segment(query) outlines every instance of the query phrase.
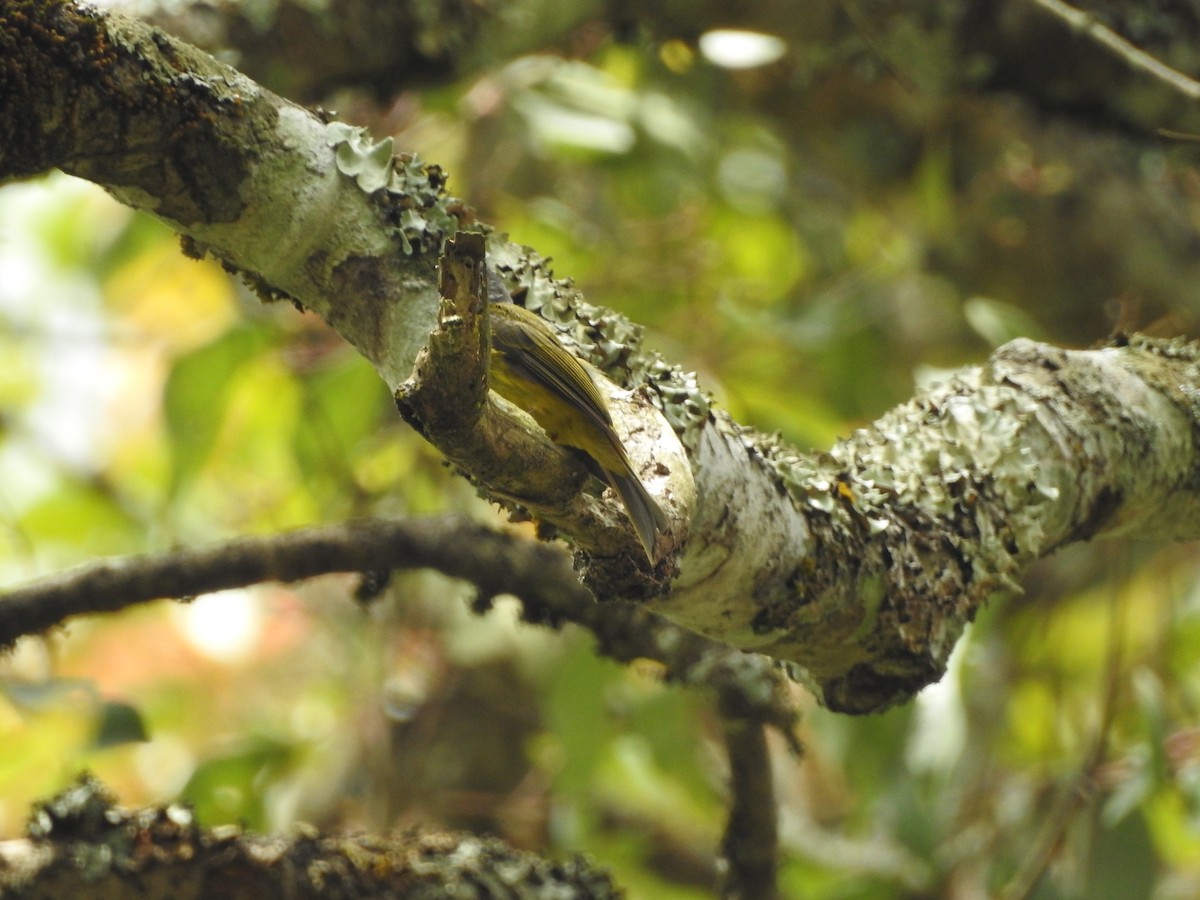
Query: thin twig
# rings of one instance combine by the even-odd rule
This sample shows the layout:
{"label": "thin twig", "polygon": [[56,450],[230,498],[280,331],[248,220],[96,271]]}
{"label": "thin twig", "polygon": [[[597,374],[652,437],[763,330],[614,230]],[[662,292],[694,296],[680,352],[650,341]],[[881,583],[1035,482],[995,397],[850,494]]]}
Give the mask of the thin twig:
{"label": "thin twig", "polygon": [[722,724],[730,768],[730,808],[722,846],[724,869],[722,873],[721,896],[727,900],[773,900],[778,894],[776,880],[778,848],[777,810],[774,792],[771,762],[763,723],[730,712],[727,702],[721,702]]}
{"label": "thin twig", "polygon": [[753,698],[745,714],[776,727],[799,753],[794,731],[799,715],[784,677],[771,660],[724,645],[672,624],[636,604],[598,603],[576,574],[569,554],[562,546],[538,543],[455,516],[407,520],[364,520],[261,537],[246,537],[201,548],[107,560],[0,593],[0,651],[24,635],[39,634],[76,616],[112,612],[157,599],[180,598],[268,581],[293,582],[325,574],[353,572],[376,573],[399,569],[428,568],[475,585],[484,606],[497,594],[512,594],[522,602],[525,620],[554,627],[572,621],[594,632],[602,654],[624,662],[643,657],[662,662],[668,679]]}
{"label": "thin twig", "polygon": [[427,567],[471,581],[488,596],[503,592],[518,593],[560,620],[568,618],[571,610],[595,602],[573,573],[569,556],[560,548],[542,545],[491,529],[457,516],[402,521],[364,520],[261,537],[245,537],[204,547],[101,561],[0,594],[0,648],[10,646],[19,636],[39,633],[76,615],[109,612],[160,598],[181,598],[268,581],[292,582],[334,572],[372,572]]}
{"label": "thin twig", "polygon": [[897,66],[893,59],[885,52],[874,35],[869,22],[853,0],[841,0],[840,6],[866,48],[873,54],[887,70],[905,89],[914,94],[920,94],[920,87],[913,78]]}
{"label": "thin twig", "polygon": [[1200,143],[1200,135],[1188,132],[1183,132],[1176,130],[1163,127],[1155,128],[1155,134],[1166,139],[1188,143]]}
{"label": "thin twig", "polygon": [[1092,15],[1058,0],[1028,0],[1034,4],[1054,16],[1073,30],[1084,35],[1113,53],[1133,68],[1153,77],[1192,100],[1200,99],[1200,83],[1165,64],[1155,57],[1140,49],[1100,22]]}

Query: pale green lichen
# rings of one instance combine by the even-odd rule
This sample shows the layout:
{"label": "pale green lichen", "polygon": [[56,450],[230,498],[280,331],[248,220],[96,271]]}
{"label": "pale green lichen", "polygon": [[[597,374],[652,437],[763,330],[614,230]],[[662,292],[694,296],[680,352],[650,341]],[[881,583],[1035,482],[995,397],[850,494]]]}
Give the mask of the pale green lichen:
{"label": "pale green lichen", "polygon": [[775,435],[763,435],[728,423],[723,426],[737,433],[752,460],[767,468],[798,508],[828,518],[831,539],[849,545],[889,543],[894,576],[903,579],[905,571],[927,570],[923,555],[934,523],[941,522],[936,533],[952,543],[969,572],[977,591],[1019,591],[1017,579],[1021,566],[1038,555],[1044,542],[1043,510],[1060,495],[1055,478],[1023,443],[1029,437],[1024,429],[1039,429],[1037,402],[1006,385],[982,383],[978,371],[967,371],[894,410],[826,453],[801,455]]}
{"label": "pale green lichen", "polygon": [[366,130],[339,122],[332,122],[325,125],[327,145],[334,149],[336,166],[340,172],[354,180],[361,190],[369,194],[384,191],[399,208],[396,224],[396,234],[405,253],[411,255],[418,246],[427,249],[440,247],[442,240],[457,229],[460,223],[449,210],[456,202],[444,193],[445,177],[439,167],[425,164],[416,154],[394,155],[392,137],[375,142]]}
{"label": "pale green lichen", "polygon": [[[920,510],[924,516],[946,523],[945,534],[968,538],[955,543],[978,579],[997,589],[1014,589],[1020,565],[1036,556],[1042,540],[1041,508],[1057,496],[1058,489],[1021,441],[1024,429],[1037,426],[1037,403],[1007,386],[980,383],[976,371],[953,378],[921,397],[889,413],[833,450],[830,457],[847,479],[846,495],[854,514],[866,520],[873,536],[889,529],[887,523],[904,510]],[[1000,509],[1011,519],[1002,522],[992,519]]]}
{"label": "pale green lichen", "polygon": [[394,174],[392,165],[393,153],[393,140],[389,137],[375,143],[366,130],[339,122],[331,122],[326,125],[326,143],[335,149],[335,158],[338,169],[344,174],[355,179],[361,189],[369,193],[388,186]]}

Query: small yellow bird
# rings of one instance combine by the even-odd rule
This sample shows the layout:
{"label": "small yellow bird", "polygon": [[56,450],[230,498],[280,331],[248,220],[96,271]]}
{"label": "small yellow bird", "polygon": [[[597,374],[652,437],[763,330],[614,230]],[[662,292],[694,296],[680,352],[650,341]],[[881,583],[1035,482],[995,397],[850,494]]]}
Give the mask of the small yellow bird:
{"label": "small yellow bird", "polygon": [[511,302],[494,275],[489,284],[491,352],[489,367],[489,385],[495,392],[530,414],[555,443],[582,451],[588,457],[589,468],[618,493],[651,563],[657,560],[656,546],[658,536],[667,530],[667,517],[636,474],[620,438],[615,433],[606,401],[593,379],[601,374],[567,350],[549,325],[536,314]]}

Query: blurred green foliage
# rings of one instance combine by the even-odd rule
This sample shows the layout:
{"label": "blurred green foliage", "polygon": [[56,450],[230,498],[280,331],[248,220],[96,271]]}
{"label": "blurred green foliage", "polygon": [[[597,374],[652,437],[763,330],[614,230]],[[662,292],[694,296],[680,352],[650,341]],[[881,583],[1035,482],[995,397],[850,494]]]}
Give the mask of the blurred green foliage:
{"label": "blurred green foliage", "polygon": [[[532,245],[588,295],[646,325],[648,345],[692,369],[738,419],[818,450],[904,399],[930,372],[981,361],[997,343],[1019,336],[1086,345],[1118,326],[1183,331],[1195,321],[1200,190],[1193,149],[1046,113],[1013,96],[972,89],[1004,61],[962,57],[944,20],[893,4],[859,3],[855,28],[817,4],[779,16],[788,56],[761,69],[723,70],[703,60],[689,32],[661,8],[650,29],[610,30],[600,20],[447,85],[398,93],[391,106],[343,96],[354,118],[451,171],[451,188],[516,240]],[[503,609],[474,618],[460,588],[438,577],[399,577],[375,609],[356,609],[345,577],[237,595],[244,617],[162,605],[83,623],[21,646],[0,667],[0,834],[17,834],[28,805],[91,766],[129,803],[186,797],[205,821],[278,828],[300,818],[331,827],[452,826],[490,831],[543,851],[585,850],[611,866],[635,897],[707,897],[724,816],[725,752],[709,697],[660,684],[652,667],[623,668],[595,657],[589,639],[524,627]],[[362,515],[460,509],[493,520],[496,515],[397,419],[386,390],[366,364],[312,316],[256,304],[214,264],[184,259],[169,231],[58,175],[0,190],[0,566],[8,583],[95,558]],[[869,898],[995,896],[1046,845],[1052,860],[1031,897],[1171,897],[1200,893],[1200,593],[1190,549],[1079,547],[1034,567],[1024,597],[997,601],[975,624],[946,679],[907,707],[861,720],[810,710],[802,760],[773,744],[785,891],[798,897]]]}

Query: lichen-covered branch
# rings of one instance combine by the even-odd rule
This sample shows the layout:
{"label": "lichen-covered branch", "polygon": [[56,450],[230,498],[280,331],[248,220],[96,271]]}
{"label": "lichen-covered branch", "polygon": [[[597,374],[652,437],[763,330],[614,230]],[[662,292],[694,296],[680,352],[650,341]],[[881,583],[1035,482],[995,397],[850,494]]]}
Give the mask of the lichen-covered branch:
{"label": "lichen-covered branch", "polygon": [[470,214],[444,191],[444,175],[410,156],[393,161],[390,143],[374,144],[355,131],[286,101],[204,53],[138,21],[57,0],[7,3],[0,10],[0,135],[0,179],[32,175],[54,167],[100,184],[128,205],[155,214],[180,232],[190,253],[210,253],[247,278],[265,299],[287,298],[323,316],[366,356],[393,387],[406,377],[434,318],[434,268],[441,241]]}
{"label": "lichen-covered branch", "polygon": [[[54,166],[101,184],[124,202],[164,219],[184,236],[189,253],[211,253],[248,279],[265,299],[286,298],[324,318],[367,358],[394,392],[407,382],[437,320],[436,263],[445,240],[466,224],[485,232],[462,203],[446,193],[443,172],[408,155],[395,156],[390,138],[376,143],[358,129],[325,120],[268,92],[226,65],[135,20],[58,2],[18,4],[0,10],[0,46],[8,62],[0,74],[0,178],[28,175]],[[596,363],[627,389],[654,372],[655,398],[688,398],[694,390],[679,372],[636,354],[639,333],[620,318],[580,305],[568,283],[555,281],[536,255],[493,236],[488,259],[545,316],[573,323]],[[614,387],[611,405],[619,426],[623,414],[636,419],[627,448],[655,471],[674,473],[674,506],[686,511],[691,476],[678,441],[657,410]],[[608,554],[615,522],[625,527],[615,500],[607,511],[591,504],[601,537],[575,532],[583,545]],[[590,587],[602,597],[630,597],[627,579],[607,579],[613,570],[602,560],[588,569]],[[494,461],[485,451],[458,461],[469,474],[485,473]],[[562,466],[545,470],[527,465],[524,478],[536,482],[540,472],[562,471]],[[579,518],[566,514],[549,518],[561,526]],[[538,496],[536,484],[511,495]]]}
{"label": "lichen-covered branch", "polygon": [[[601,514],[568,483],[562,509],[538,509],[547,521],[577,529],[580,574],[598,599],[647,598],[648,608],[710,638],[793,662],[819,697],[835,709],[865,713],[903,700],[939,676],[961,631],[991,595],[1014,589],[1023,567],[1068,542],[1119,533],[1164,539],[1197,535],[1195,365],[1192,345],[1131,341],[1092,351],[1070,352],[1028,342],[1010,343],[985,364],[915,398],[823,455],[802,456],[714,411],[691,377],[641,349],[641,333],[622,318],[587,304],[569,282],[555,279],[537,254],[488,234],[487,264],[572,347],[610,377],[614,420],[652,402],[670,429],[629,428],[631,457],[670,504],[682,543],[662,571],[677,574],[667,591],[632,588],[625,567],[601,553],[587,518],[570,514],[571,504]],[[488,231],[445,191],[442,171],[282,100],[207,56],[138,23],[61,2],[12,2],[0,8],[0,179],[27,175],[55,166],[102,184],[121,199],[171,222],[194,252],[212,252],[270,297],[286,297],[324,317],[370,361],[403,404],[422,348],[433,372],[448,374],[442,347],[451,320],[439,311],[436,264],[449,235],[467,228]],[[472,477],[493,465],[494,440],[454,459]],[[530,427],[505,438],[557,452]],[[432,434],[435,414],[408,405],[417,426]],[[449,404],[470,423],[471,404]],[[541,472],[528,468],[521,498]]]}
{"label": "lichen-covered branch", "polygon": [[682,585],[651,604],[671,618],[737,645],[799,663],[825,702],[835,709],[865,713],[905,699],[939,677],[963,628],[990,597],[1019,590],[1017,579],[1026,565],[1073,541],[1118,536],[1189,540],[1200,534],[1200,362],[1200,347],[1193,343],[1135,338],[1090,351],[1069,351],[1021,339],[1001,347],[984,366],[962,372],[902,405],[824,454],[804,457],[773,443],[750,439],[731,426],[710,429],[698,465],[738,472],[757,467],[783,492],[775,496],[743,473],[737,501],[722,513],[701,502],[701,515],[717,517],[722,528],[694,519],[690,552],[710,563],[710,586],[729,582],[732,559],[744,562],[742,594]]}
{"label": "lichen-covered branch", "polygon": [[186,805],[139,809],[123,809],[97,780],[85,773],[60,794],[34,808],[25,839],[0,842],[0,894],[7,898],[137,898],[220,897],[226,900],[289,898],[479,896],[615,898],[624,895],[607,874],[580,857],[555,862],[513,848],[496,839],[456,833],[407,833],[388,836],[362,835],[346,838],[325,836],[308,826],[287,837],[255,835],[237,827],[203,828]]}

